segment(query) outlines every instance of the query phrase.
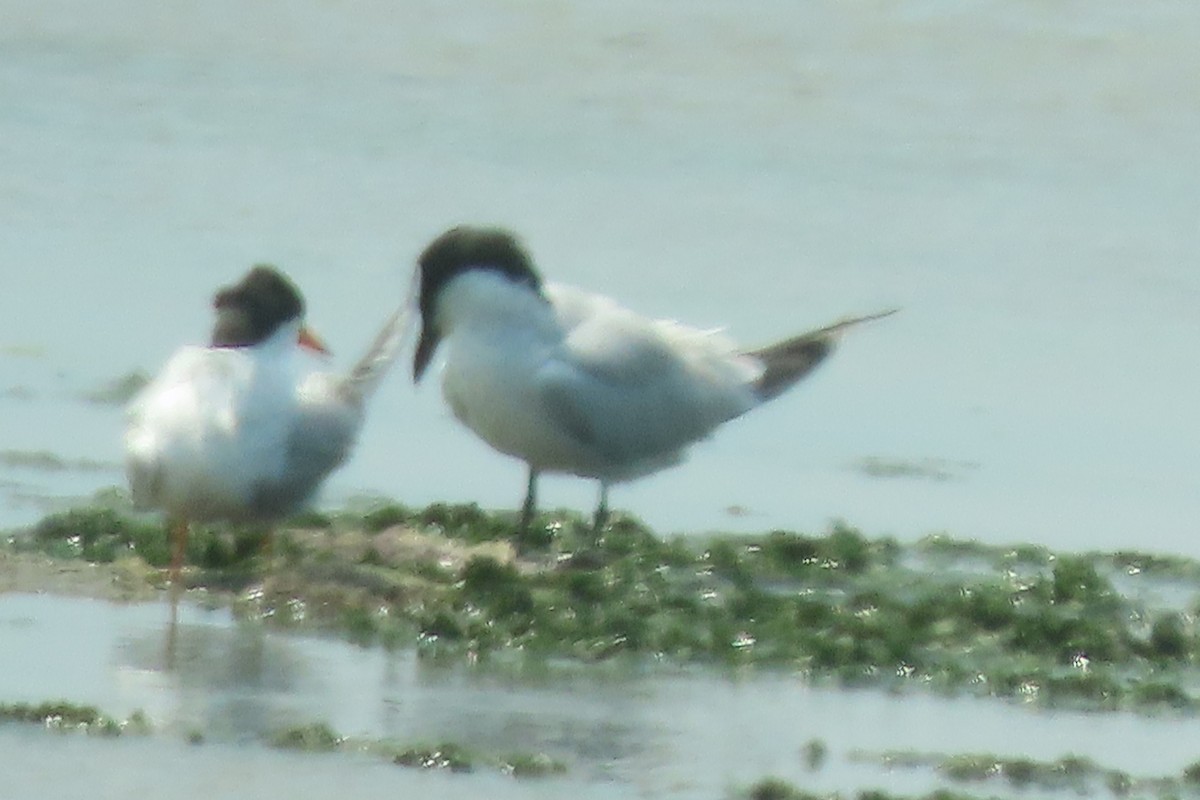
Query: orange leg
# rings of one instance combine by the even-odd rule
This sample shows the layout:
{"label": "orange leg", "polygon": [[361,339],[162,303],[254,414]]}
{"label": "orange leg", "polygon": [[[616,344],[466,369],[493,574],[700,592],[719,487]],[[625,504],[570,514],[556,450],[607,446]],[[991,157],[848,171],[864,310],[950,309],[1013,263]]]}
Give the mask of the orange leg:
{"label": "orange leg", "polygon": [[168,574],[173,589],[182,588],[180,580],[189,532],[189,525],[186,519],[176,519],[169,522],[169,533],[171,548],[171,560]]}

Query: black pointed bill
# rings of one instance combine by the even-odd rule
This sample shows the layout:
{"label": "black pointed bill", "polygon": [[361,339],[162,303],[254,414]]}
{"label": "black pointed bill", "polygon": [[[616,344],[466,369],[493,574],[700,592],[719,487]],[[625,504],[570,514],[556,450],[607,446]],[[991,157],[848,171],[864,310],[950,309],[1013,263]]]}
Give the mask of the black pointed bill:
{"label": "black pointed bill", "polygon": [[441,337],[434,327],[424,321],[414,358],[413,369],[414,383],[419,382],[430,363]]}

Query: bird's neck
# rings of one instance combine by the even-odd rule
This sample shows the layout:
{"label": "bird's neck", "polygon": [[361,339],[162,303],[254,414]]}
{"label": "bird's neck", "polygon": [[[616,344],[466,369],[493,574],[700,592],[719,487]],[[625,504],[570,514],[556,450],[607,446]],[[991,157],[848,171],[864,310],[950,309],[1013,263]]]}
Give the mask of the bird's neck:
{"label": "bird's neck", "polygon": [[536,338],[552,338],[558,334],[552,307],[546,298],[526,285],[517,284],[496,273],[476,270],[460,275],[443,288],[438,310],[439,323],[446,336],[451,339],[464,335],[479,336],[520,334]]}

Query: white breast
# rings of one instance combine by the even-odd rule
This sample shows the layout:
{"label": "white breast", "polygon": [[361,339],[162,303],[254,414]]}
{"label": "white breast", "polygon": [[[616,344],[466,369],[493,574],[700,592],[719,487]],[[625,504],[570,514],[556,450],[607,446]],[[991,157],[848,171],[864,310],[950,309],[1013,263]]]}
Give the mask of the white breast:
{"label": "white breast", "polygon": [[259,349],[187,347],[174,354],[162,372],[131,404],[125,441],[127,466],[135,502],[140,506],[160,508],[193,519],[236,518],[248,515],[253,494],[264,481],[278,480],[286,468],[288,436],[296,414],[297,367],[287,353],[263,353]]}

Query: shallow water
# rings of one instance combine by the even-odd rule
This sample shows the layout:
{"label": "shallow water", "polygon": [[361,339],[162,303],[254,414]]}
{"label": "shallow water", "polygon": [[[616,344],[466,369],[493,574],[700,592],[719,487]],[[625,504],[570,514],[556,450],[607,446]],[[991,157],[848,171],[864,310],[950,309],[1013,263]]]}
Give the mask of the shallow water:
{"label": "shallow water", "polygon": [[[439,797],[630,797],[712,798],[774,774],[815,790],[879,787],[897,791],[925,791],[937,784],[933,775],[859,763],[850,758],[855,751],[987,752],[1052,760],[1072,753],[1136,775],[1176,775],[1195,759],[1191,720],[1121,714],[1045,713],[1011,703],[814,688],[782,674],[716,675],[662,668],[630,672],[609,668],[522,672],[432,665],[409,652],[365,649],[333,640],[268,631],[256,623],[232,623],[227,613],[182,606],[174,659],[166,662],[166,604],[118,605],[90,600],[15,594],[0,596],[0,675],[4,675],[4,703],[65,697],[123,718],[140,708],[151,720],[155,733],[111,739],[70,735],[26,725],[0,725],[0,768],[6,776],[6,797],[53,797],[122,796],[149,791],[167,798],[230,797],[269,792],[313,796],[340,786],[357,795],[416,790]],[[518,780],[484,768],[468,775],[424,772],[396,767],[366,753],[297,754],[269,749],[261,741],[270,731],[322,721],[344,736],[389,739],[406,744],[449,741],[494,755],[540,751],[565,761],[569,771],[562,777]],[[806,766],[801,749],[814,738],[828,745],[828,757],[815,771]],[[192,732],[204,734],[204,744],[185,743]]]}
{"label": "shallow water", "polygon": [[[994,541],[1033,540],[1061,548],[1134,546],[1200,555],[1195,454],[1200,448],[1200,373],[1188,368],[1200,329],[1200,50],[1200,9],[1171,0],[1130,4],[757,2],[753,14],[734,2],[567,4],[265,2],[164,6],[139,1],[0,3],[0,451],[48,451],[69,460],[119,461],[120,413],[77,398],[132,369],[154,370],[178,344],[205,338],[210,293],[256,261],[273,260],[292,273],[309,296],[310,317],[347,365],[407,287],[411,259],[431,236],[458,220],[504,222],[523,233],[551,277],[611,292],[639,310],[718,327],[754,344],[850,313],[903,305],[904,314],[857,333],[810,383],[700,445],[688,465],[615,492],[613,500],[663,530],[818,528],[833,518],[908,537],[939,529]],[[401,368],[384,386],[354,461],[330,482],[326,503],[373,491],[419,505],[442,498],[512,508],[523,490],[522,470],[456,427],[431,383],[415,393]],[[54,472],[0,466],[0,525],[36,520],[45,503],[122,481],[119,471]],[[868,456],[918,464],[930,458],[961,466],[948,479],[868,477],[857,465]],[[550,479],[543,502],[585,508],[595,501],[591,485]]]}

